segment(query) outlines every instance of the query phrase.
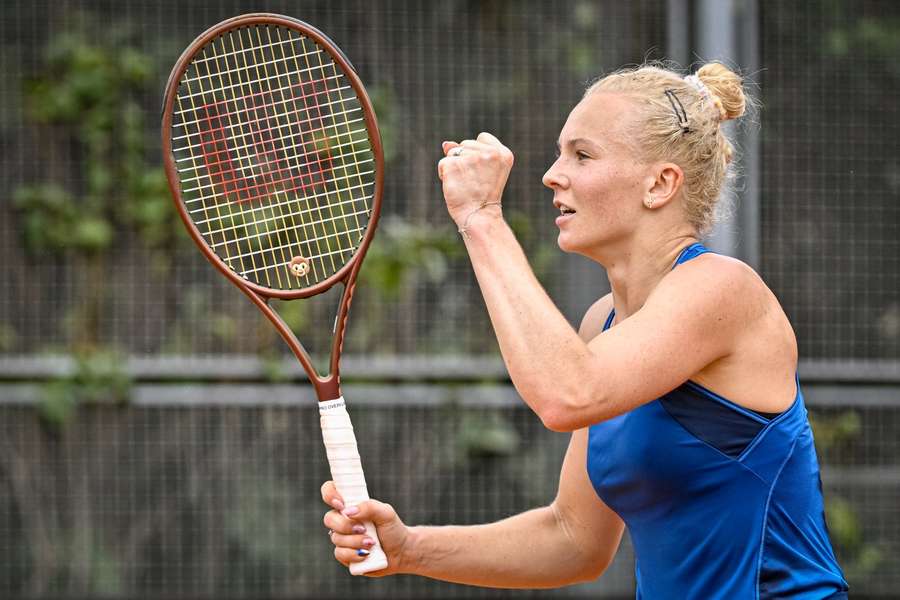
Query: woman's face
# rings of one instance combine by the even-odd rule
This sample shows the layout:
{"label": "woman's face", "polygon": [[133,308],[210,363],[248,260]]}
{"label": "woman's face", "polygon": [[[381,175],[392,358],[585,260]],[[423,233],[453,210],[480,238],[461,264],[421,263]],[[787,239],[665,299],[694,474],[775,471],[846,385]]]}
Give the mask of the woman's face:
{"label": "woman's face", "polygon": [[598,247],[627,237],[637,226],[643,210],[643,203],[652,184],[648,166],[638,159],[632,145],[635,141],[632,133],[634,100],[620,94],[597,92],[585,98],[572,110],[559,136],[559,156],[543,177],[543,183],[554,191],[554,205],[561,210],[561,216],[555,220],[559,229],[558,244],[562,250],[591,256]]}

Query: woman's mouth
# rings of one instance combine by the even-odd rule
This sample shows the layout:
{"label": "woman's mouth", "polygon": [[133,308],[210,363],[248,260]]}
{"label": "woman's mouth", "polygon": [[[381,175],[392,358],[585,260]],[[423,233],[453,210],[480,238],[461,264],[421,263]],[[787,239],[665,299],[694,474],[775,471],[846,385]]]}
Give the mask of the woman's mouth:
{"label": "woman's mouth", "polygon": [[562,203],[556,204],[559,209],[561,214],[555,221],[558,227],[572,218],[576,212],[575,210]]}

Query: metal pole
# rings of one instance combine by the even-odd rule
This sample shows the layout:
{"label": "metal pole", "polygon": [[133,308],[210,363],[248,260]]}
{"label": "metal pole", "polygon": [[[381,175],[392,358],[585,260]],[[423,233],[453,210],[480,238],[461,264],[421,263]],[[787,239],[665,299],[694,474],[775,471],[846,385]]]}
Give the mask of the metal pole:
{"label": "metal pole", "polygon": [[[757,115],[753,115],[753,119],[746,122],[746,126],[741,128],[740,144],[742,173],[740,184],[741,192],[740,213],[742,235],[739,244],[739,256],[759,272],[761,267],[760,246],[761,227],[760,204],[761,158],[759,135],[761,124]],[[760,88],[758,79],[761,65],[759,46],[760,38],[760,20],[758,0],[742,0],[739,5],[738,18],[739,25],[741,66],[744,72],[746,82],[752,93],[759,93]]]}
{"label": "metal pole", "polygon": [[[701,62],[707,62],[715,60],[734,66],[737,62],[737,53],[734,16],[735,0],[696,0],[696,50]],[[735,211],[730,219],[717,223],[706,242],[709,247],[717,252],[730,255],[737,255],[738,230],[742,224],[738,221],[739,213]],[[722,192],[723,198],[732,198],[735,190],[727,183]],[[725,124],[726,132],[733,135],[734,126],[730,123]]]}
{"label": "metal pole", "polygon": [[[722,193],[724,198],[733,199],[735,204],[729,218],[717,224],[707,241],[708,245],[717,252],[738,257],[757,268],[759,261],[759,148],[757,132],[751,127],[739,128],[733,123],[725,123],[725,132],[735,143],[739,151],[739,162],[744,172],[736,185],[727,184]],[[696,0],[696,53],[702,62],[717,60],[746,72],[755,73],[758,69],[758,0]]]}
{"label": "metal pole", "polygon": [[691,58],[690,21],[691,17],[690,12],[689,0],[667,0],[667,27],[666,58],[675,62],[682,67],[686,67],[690,64]]}

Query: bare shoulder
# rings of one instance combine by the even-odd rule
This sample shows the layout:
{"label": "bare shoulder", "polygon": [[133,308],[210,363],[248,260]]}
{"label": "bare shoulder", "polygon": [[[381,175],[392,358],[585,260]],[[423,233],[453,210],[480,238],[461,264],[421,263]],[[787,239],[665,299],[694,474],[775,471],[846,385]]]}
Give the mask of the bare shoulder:
{"label": "bare shoulder", "polygon": [[592,339],[601,333],[606,320],[613,307],[613,301],[612,294],[608,293],[589,307],[584,316],[580,325],[578,333],[583,340],[588,341]]}
{"label": "bare shoulder", "polygon": [[774,309],[780,310],[777,300],[759,275],[747,264],[737,259],[713,253],[707,253],[678,266],[662,280],[651,296],[654,301],[685,303],[696,309],[703,309],[707,315],[722,319],[728,316],[746,324]]}
{"label": "bare shoulder", "polygon": [[682,315],[689,313],[686,318],[694,321],[694,331],[704,339],[722,341],[722,358],[713,362],[691,377],[695,381],[745,407],[766,412],[780,412],[789,406],[794,397],[797,356],[796,338],[788,319],[774,294],[750,266],[737,259],[709,253],[678,266],[658,287],[666,302],[678,303]]}
{"label": "bare shoulder", "polygon": [[673,280],[679,277],[678,286],[685,289],[691,289],[695,295],[708,295],[707,307],[715,312],[714,306],[719,306],[751,329],[756,339],[766,339],[766,335],[773,335],[792,348],[791,352],[796,352],[796,342],[793,331],[786,314],[774,293],[752,267],[735,258],[709,253],[681,265],[673,271]]}

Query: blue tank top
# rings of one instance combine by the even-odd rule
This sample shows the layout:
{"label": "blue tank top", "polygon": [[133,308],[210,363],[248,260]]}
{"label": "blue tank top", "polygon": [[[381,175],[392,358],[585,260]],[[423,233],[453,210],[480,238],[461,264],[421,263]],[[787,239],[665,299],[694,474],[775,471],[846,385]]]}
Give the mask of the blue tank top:
{"label": "blue tank top", "polygon": [[[771,418],[742,407],[690,380],[659,398],[629,412],[590,427],[587,466],[591,482],[600,498],[623,519],[631,536],[636,558],[636,598],[641,599],[845,599],[848,588],[832,549],[826,527],[819,469],[812,434],[798,379],[796,397],[788,410]],[[709,251],[695,243],[681,252],[675,266]],[[603,329],[610,328],[615,315],[612,311]]]}

